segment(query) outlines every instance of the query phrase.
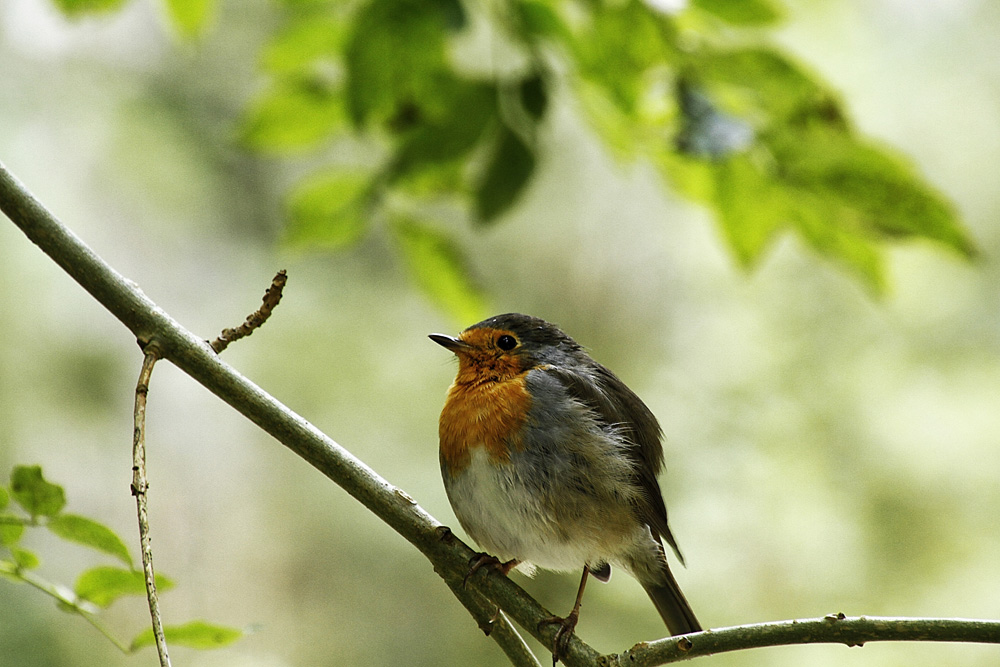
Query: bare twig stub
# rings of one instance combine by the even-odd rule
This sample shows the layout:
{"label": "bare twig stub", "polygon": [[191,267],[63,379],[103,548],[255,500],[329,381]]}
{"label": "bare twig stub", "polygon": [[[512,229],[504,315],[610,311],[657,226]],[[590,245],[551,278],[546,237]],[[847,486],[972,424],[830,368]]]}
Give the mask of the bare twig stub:
{"label": "bare twig stub", "polygon": [[132,494],[136,497],[142,561],[146,589],[154,636],[161,667],[171,667],[158,602],[152,558],[152,551],[149,527],[146,494],[148,487],[145,465],[145,419],[148,388],[153,366],[160,357],[155,345],[151,343],[145,346],[145,353],[135,393],[133,448],[133,480],[131,486]]}
{"label": "bare twig stub", "polygon": [[287,278],[287,273],[284,269],[277,272],[270,286],[264,294],[261,307],[247,317],[245,322],[235,329],[229,328],[223,330],[219,337],[210,343],[211,346],[216,353],[221,353],[230,343],[250,335],[256,329],[263,325],[280,301]]}

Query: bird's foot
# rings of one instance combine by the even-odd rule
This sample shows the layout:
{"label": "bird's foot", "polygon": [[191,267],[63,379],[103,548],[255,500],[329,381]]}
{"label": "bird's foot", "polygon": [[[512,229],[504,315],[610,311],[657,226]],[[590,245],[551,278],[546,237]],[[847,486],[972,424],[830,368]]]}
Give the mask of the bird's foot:
{"label": "bird's foot", "polygon": [[553,640],[553,667],[565,656],[569,646],[569,642],[579,618],[579,608],[575,607],[566,617],[557,617],[555,616],[543,619],[539,622],[539,626],[554,624],[559,625],[558,629]]}
{"label": "bird's foot", "polygon": [[506,575],[520,562],[514,558],[505,562],[485,552],[478,552],[469,560],[469,569],[463,580],[463,586],[466,586],[469,579],[482,568],[487,567]]}

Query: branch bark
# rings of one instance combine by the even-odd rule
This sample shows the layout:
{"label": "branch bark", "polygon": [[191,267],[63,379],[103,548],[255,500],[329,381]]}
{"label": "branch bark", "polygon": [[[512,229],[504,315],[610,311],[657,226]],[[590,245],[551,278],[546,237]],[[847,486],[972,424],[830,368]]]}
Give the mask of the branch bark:
{"label": "branch bark", "polygon": [[[551,646],[557,629],[551,625],[538,626],[539,621],[552,615],[512,581],[486,567],[471,577],[466,588],[462,581],[474,552],[422,508],[405,492],[389,483],[349,452],[222,361],[208,343],[186,330],[143,294],[136,285],[116,272],[49,212],[0,163],[0,208],[23,232],[134,334],[143,350],[153,340],[161,357],[167,359],[305,460],[352,495],[424,554],[482,628],[491,628],[491,634],[515,665],[538,665],[503,614],[492,613],[493,603],[545,645]],[[718,652],[773,645],[821,642],[860,643],[881,640],[967,641],[1000,643],[1000,621],[971,621],[952,619],[848,619],[837,616],[805,621],[789,621],[715,630],[640,644],[623,653],[602,656],[574,636],[564,657],[566,665],[651,666]]]}
{"label": "branch bark", "polygon": [[[338,484],[423,553],[453,590],[461,585],[474,551],[455,537],[401,489],[395,487],[322,432],[262,390],[219,358],[208,343],[187,330],[143,294],[136,284],[119,274],[51,213],[0,162],[0,209],[44,252],[132,332],[143,350],[154,340],[161,358],[168,360]],[[538,627],[538,621],[552,615],[511,580],[484,570],[469,581],[474,590],[500,606],[507,615],[547,646],[551,646],[556,630],[550,626]],[[489,634],[516,665],[538,664],[526,661],[524,643],[503,616],[498,616],[495,629]],[[570,666],[594,664],[599,654],[574,637],[565,661]],[[458,598],[482,625],[484,604],[468,594]]]}

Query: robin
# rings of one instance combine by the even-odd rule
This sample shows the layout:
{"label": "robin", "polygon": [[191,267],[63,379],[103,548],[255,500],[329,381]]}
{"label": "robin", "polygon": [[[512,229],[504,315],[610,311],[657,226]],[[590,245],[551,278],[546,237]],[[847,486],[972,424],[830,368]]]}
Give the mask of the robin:
{"label": "robin", "polygon": [[662,541],[670,545],[680,562],[684,561],[669,527],[657,476],[663,467],[662,433],[657,420],[643,402],[614,373],[591,358],[580,345],[554,325],[534,317],[513,313],[495,316],[467,328],[457,337],[433,333],[429,338],[456,354],[459,361],[458,375],[449,389],[439,423],[440,461],[446,493],[460,523],[470,537],[493,555],[479,554],[470,572],[488,564],[506,574],[516,566],[530,570],[535,566],[558,571],[583,570],[576,601],[568,617],[545,619],[561,626],[555,638],[554,660],[558,660],[577,622],[588,575],[607,582],[613,564],[630,573],[642,585],[673,635],[685,634],[703,629],[668,568]]}

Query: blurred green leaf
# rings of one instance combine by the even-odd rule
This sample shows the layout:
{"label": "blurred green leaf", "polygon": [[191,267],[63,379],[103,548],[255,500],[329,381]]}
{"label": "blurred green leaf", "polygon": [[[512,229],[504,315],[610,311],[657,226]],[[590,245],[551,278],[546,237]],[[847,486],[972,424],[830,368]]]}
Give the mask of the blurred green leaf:
{"label": "blurred green leaf", "polygon": [[65,505],[65,495],[62,487],[48,482],[44,480],[40,466],[18,466],[13,469],[11,476],[11,492],[14,500],[32,516],[55,516]]}
{"label": "blurred green leaf", "polygon": [[773,3],[763,0],[690,0],[690,6],[698,8],[714,15],[725,22],[736,25],[759,26],[773,23],[781,19],[781,14]]}
{"label": "blurred green leaf", "polygon": [[346,49],[347,83],[347,106],[354,123],[359,126],[374,118],[377,122],[391,118],[400,107],[436,96],[437,80],[447,68],[444,54],[445,36],[456,27],[457,16],[464,16],[457,0],[380,0],[366,4],[358,13]]}
{"label": "blurred green leaf", "polygon": [[407,175],[428,164],[441,163],[464,157],[477,145],[486,130],[497,117],[497,94],[495,86],[474,82],[454,80],[447,88],[447,96],[441,96],[445,103],[423,110],[417,126],[401,137],[399,146],[389,171],[391,178]]}
{"label": "blurred green leaf", "polygon": [[10,516],[11,522],[5,522],[7,515],[2,516],[4,517],[0,517],[0,546],[4,546],[8,547],[18,542],[23,534],[24,530],[24,525],[18,522],[16,523],[17,517]]}
{"label": "blurred green leaf", "polygon": [[675,60],[677,38],[671,18],[654,10],[640,0],[626,0],[625,2],[593,5],[593,15],[589,27],[575,38],[575,53],[584,76],[607,90],[609,99],[627,114],[634,114],[639,99],[649,84],[647,73],[651,68],[668,65]]}
{"label": "blurred green leaf", "polygon": [[543,117],[548,106],[548,91],[545,78],[540,73],[533,73],[522,80],[519,85],[519,91],[522,105],[533,120],[539,120]]}
{"label": "blurred green leaf", "polygon": [[101,13],[114,11],[119,9],[124,6],[127,0],[54,0],[55,5],[64,13],[69,16],[76,16],[91,13]]}
{"label": "blurred green leaf", "polygon": [[846,122],[835,95],[791,58],[773,49],[761,47],[716,50],[703,49],[687,61],[691,73],[696,76],[698,85],[708,85],[716,102],[728,103],[728,110],[743,114],[753,114],[762,124],[775,125],[786,123],[801,125],[812,118],[847,130]]}
{"label": "blurred green leaf", "polygon": [[164,0],[166,5],[167,13],[172,23],[179,33],[186,37],[195,37],[203,33],[214,13],[217,0]]}
{"label": "blurred green leaf", "polygon": [[338,60],[346,38],[346,22],[334,16],[328,11],[318,11],[305,13],[292,19],[278,31],[268,44],[262,49],[261,64],[263,69],[273,74],[287,74],[307,71],[320,60]]}
{"label": "blurred green leaf", "polygon": [[416,283],[434,303],[452,315],[457,322],[479,321],[486,316],[485,300],[471,279],[468,264],[460,249],[448,236],[425,225],[409,219],[399,219],[394,226],[395,235],[401,247],[406,264]]}
{"label": "blurred green leaf", "polygon": [[[243,636],[243,631],[233,628],[209,624],[203,621],[193,621],[183,625],[164,627],[164,634],[168,644],[197,649],[207,650],[220,648],[231,644]],[[155,640],[152,628],[148,628],[133,639],[130,648],[134,651],[147,646],[155,646]]]}
{"label": "blurred green leaf", "polygon": [[329,249],[337,249],[353,243],[360,239],[368,227],[369,207],[372,191],[371,178],[365,174],[335,170],[329,170],[314,175],[298,185],[289,196],[289,215],[288,240],[293,243],[305,243]]}
{"label": "blurred green leaf", "polygon": [[558,15],[549,3],[536,0],[523,0],[515,4],[515,8],[518,13],[520,20],[519,24],[524,28],[529,35],[552,38],[567,42],[571,40],[571,34],[565,23]]}
{"label": "blurred green leaf", "polygon": [[[78,597],[89,601],[100,607],[107,607],[120,597],[132,595],[145,596],[146,592],[143,572],[139,571],[122,569],[117,567],[101,566],[86,571],[80,575],[75,586],[75,592]],[[172,588],[173,584],[168,578],[156,574],[156,584],[158,591],[162,592]]]}
{"label": "blurred green leaf", "polygon": [[0,510],[4,509],[8,506],[9,502],[9,494],[4,487],[0,486]]}
{"label": "blurred green leaf", "polygon": [[774,133],[766,137],[766,143],[774,152],[782,177],[790,186],[801,189],[821,199],[835,202],[845,213],[841,218],[841,226],[848,230],[854,228],[891,237],[922,237],[940,242],[968,256],[975,254],[975,248],[950,205],[928,185],[922,182],[904,160],[884,149],[876,148],[843,133],[821,128],[812,128],[805,132]]}
{"label": "blurred green leaf", "polygon": [[760,255],[777,231],[787,224],[787,201],[779,187],[763,175],[752,163],[748,155],[738,155],[719,163],[715,168],[716,196],[715,202],[726,237],[739,260],[745,265],[751,265]]}
{"label": "blurred green leaf", "polygon": [[33,552],[25,549],[15,547],[10,549],[13,558],[17,565],[21,569],[35,569],[40,565],[40,561],[37,555]]}
{"label": "blurred green leaf", "polygon": [[491,222],[506,211],[515,203],[534,172],[536,160],[533,150],[527,146],[517,134],[504,125],[500,129],[496,138],[493,153],[475,193],[475,208],[479,219],[484,222]]}
{"label": "blurred green leaf", "polygon": [[49,530],[60,537],[95,549],[116,557],[130,567],[133,567],[133,560],[126,546],[119,536],[109,528],[95,521],[85,517],[69,514],[60,514],[50,520],[47,524]]}
{"label": "blurred green leaf", "polygon": [[277,82],[252,104],[243,121],[241,131],[243,142],[256,149],[276,153],[287,153],[315,147],[332,136],[347,123],[341,94],[321,82],[297,79]]}

